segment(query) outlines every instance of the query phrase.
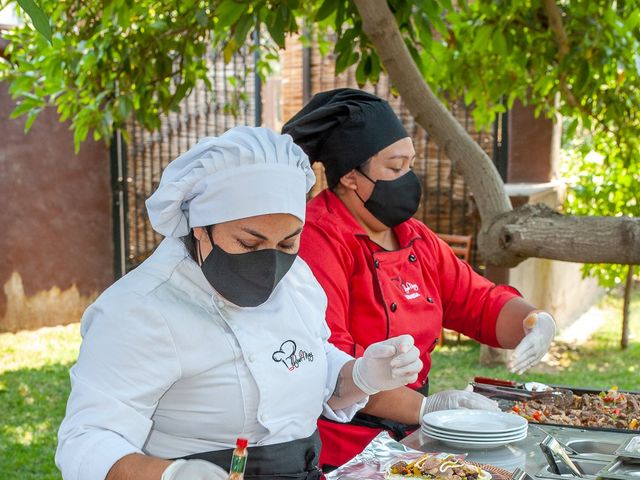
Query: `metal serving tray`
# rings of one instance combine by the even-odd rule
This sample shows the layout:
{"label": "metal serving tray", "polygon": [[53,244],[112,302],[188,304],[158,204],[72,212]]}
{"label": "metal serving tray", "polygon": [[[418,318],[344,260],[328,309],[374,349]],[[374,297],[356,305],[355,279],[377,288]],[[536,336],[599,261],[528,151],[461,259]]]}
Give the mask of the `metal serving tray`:
{"label": "metal serving tray", "polygon": [[620,458],[617,458],[597,473],[599,477],[607,479],[624,480],[640,479],[640,460],[628,460]]}
{"label": "metal serving tray", "polygon": [[[583,478],[588,480],[597,478],[599,472],[608,464],[605,462],[586,459],[579,459],[572,456],[572,460],[577,467],[583,472]],[[560,474],[554,473],[549,466],[546,466],[538,472],[535,476],[539,478],[556,479],[573,479],[580,478],[575,476],[568,470]]]}
{"label": "metal serving tray", "polygon": [[639,435],[630,438],[626,441],[614,452],[617,456],[632,459],[640,459],[640,432]]}
{"label": "metal serving tray", "polygon": [[[578,426],[549,423],[528,422],[532,425],[551,426],[584,430],[627,433],[638,433],[640,436],[640,430],[599,427],[585,426]],[[562,385],[553,385],[549,384],[550,387],[570,390],[575,394],[581,395],[584,394],[596,394],[607,390],[602,389],[577,387]],[[516,403],[508,400],[499,401],[500,408],[507,410],[511,408]],[[628,390],[618,390],[623,393],[640,395],[640,391]],[[504,407],[508,405],[508,409]]]}

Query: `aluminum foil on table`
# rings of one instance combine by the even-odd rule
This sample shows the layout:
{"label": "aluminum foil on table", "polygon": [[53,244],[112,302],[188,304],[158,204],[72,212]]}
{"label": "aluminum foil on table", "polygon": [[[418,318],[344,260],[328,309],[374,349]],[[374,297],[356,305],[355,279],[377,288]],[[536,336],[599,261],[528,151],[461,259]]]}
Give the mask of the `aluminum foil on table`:
{"label": "aluminum foil on table", "polygon": [[420,457],[424,452],[412,449],[392,439],[387,432],[382,432],[373,439],[361,453],[345,464],[332,472],[325,475],[327,480],[384,480],[384,473],[390,466],[399,461],[409,462]]}

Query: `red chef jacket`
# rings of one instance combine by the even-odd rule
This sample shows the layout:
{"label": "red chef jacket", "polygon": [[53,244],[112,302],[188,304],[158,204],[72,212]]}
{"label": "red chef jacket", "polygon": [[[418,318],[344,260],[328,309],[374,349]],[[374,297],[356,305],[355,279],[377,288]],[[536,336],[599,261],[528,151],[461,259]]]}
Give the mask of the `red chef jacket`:
{"label": "red chef jacket", "polygon": [[[308,264],[328,296],[326,319],[332,333],[330,341],[340,349],[358,358],[370,344],[403,334],[411,334],[420,352],[424,366],[412,388],[418,389],[426,384],[431,364],[430,355],[436,345],[442,327],[460,332],[490,346],[499,346],[496,337],[496,323],[499,312],[507,301],[520,294],[510,286],[497,286],[473,271],[469,265],[457,258],[448,245],[420,221],[411,219],[394,228],[400,247],[397,251],[387,251],[372,241],[339,198],[329,190],[324,190],[308,203],[306,217],[299,254]],[[382,430],[356,425],[335,423],[320,419],[318,423],[323,445],[319,464],[342,465],[359,453]]]}

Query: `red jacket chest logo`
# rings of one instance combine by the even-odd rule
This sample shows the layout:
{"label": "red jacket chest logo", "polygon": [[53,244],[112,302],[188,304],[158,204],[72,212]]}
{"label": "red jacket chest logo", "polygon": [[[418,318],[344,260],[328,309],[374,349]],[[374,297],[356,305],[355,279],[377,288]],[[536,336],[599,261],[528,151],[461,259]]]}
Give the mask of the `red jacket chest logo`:
{"label": "red jacket chest logo", "polygon": [[399,287],[400,290],[406,299],[411,300],[417,299],[422,296],[420,292],[420,288],[418,284],[409,281],[403,280],[399,277],[395,277],[391,279],[394,284]]}

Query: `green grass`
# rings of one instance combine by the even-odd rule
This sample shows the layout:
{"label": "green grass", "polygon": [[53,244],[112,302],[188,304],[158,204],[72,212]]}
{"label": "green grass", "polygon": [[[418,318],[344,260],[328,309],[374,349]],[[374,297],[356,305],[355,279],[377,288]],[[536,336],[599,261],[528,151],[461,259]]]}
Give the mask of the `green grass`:
{"label": "green grass", "polygon": [[76,358],[80,341],[78,323],[64,327],[44,328],[36,331],[13,334],[0,334],[0,476],[4,480],[59,480],[61,477],[54,463],[57,429],[64,415],[69,388],[68,370]]}
{"label": "green grass", "polygon": [[[80,341],[78,323],[64,327],[46,328],[37,331],[14,334],[0,334],[0,480],[61,480],[54,463],[57,429],[63,417],[69,389],[68,370],[76,358]],[[459,344],[453,339],[435,353],[430,379],[432,391],[463,387],[476,375],[491,376],[578,386],[591,386],[601,388],[617,385],[622,389],[640,389],[640,292],[636,292],[632,302],[631,332],[636,334],[625,352],[619,350],[621,298],[609,297],[600,305],[608,319],[588,343],[575,348],[565,345],[556,348],[553,358],[552,373],[529,373],[518,378],[503,368],[478,367],[479,346],[472,341],[463,341]]]}

